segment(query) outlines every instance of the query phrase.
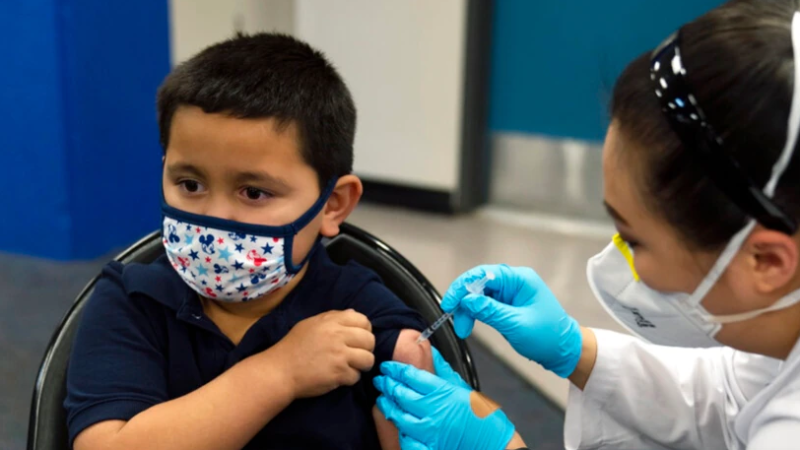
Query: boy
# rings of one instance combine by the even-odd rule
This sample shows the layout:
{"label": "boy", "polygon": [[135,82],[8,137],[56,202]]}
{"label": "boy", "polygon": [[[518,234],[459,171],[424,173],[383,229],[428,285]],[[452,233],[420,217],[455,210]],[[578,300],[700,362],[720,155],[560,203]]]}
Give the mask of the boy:
{"label": "boy", "polygon": [[172,71],[158,92],[158,115],[164,156],[163,179],[163,240],[167,255],[148,265],[111,263],[106,267],[82,318],[69,367],[66,402],[70,439],[75,449],[200,450],[311,448],[344,449],[398,448],[396,431],[373,406],[377,395],[370,382],[380,362],[393,358],[431,370],[430,346],[414,343],[425,324],[366,269],[354,264],[342,267],[330,262],[318,238],[335,236],[363,193],[361,183],[351,172],[356,113],[353,101],[342,79],[320,53],[290,37],[273,33],[238,37],[212,46]]}

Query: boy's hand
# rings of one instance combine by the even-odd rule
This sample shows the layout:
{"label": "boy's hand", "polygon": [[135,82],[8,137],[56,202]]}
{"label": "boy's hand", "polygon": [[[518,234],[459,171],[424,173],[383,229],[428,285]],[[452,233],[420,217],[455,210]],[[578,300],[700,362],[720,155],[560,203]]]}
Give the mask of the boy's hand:
{"label": "boy's hand", "polygon": [[352,385],[359,381],[362,372],[370,370],[374,364],[374,353],[375,340],[370,322],[366,316],[350,309],[345,311],[329,311],[299,322],[273,349],[279,353],[285,367],[295,398],[313,397],[322,395],[344,385]]}

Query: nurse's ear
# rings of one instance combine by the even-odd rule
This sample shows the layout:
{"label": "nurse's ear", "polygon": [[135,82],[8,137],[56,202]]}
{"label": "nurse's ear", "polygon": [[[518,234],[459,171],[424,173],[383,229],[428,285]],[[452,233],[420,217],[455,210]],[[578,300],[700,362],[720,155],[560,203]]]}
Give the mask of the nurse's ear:
{"label": "nurse's ear", "polygon": [[760,294],[768,295],[785,290],[795,279],[799,262],[798,245],[794,237],[775,231],[765,229],[759,227],[751,234],[743,245],[743,249],[747,254],[747,260],[753,278],[755,290]]}
{"label": "nurse's ear", "polygon": [[363,186],[361,181],[356,175],[345,175],[338,180],[334,189],[323,210],[323,214],[322,225],[320,229],[320,235],[327,237],[333,237],[339,234],[339,227],[347,218],[357,205],[363,193]]}

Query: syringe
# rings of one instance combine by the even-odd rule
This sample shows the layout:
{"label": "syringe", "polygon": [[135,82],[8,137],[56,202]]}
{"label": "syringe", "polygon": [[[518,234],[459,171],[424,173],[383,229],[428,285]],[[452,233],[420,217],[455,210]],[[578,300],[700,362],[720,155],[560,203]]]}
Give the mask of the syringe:
{"label": "syringe", "polygon": [[[452,317],[454,312],[450,312],[444,314],[425,330],[421,334],[417,341],[418,344],[426,340],[439,328],[448,320]],[[494,279],[494,274],[487,271],[482,278],[466,285],[466,288],[471,294],[482,295],[487,282]]]}

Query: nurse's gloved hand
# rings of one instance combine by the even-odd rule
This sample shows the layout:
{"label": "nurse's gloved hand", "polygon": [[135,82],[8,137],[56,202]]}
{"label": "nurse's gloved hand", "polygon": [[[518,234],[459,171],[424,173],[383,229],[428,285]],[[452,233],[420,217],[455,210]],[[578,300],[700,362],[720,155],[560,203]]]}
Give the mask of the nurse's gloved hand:
{"label": "nurse's gloved hand", "polygon": [[[581,356],[582,346],[582,335],[578,323],[566,313],[548,287],[532,269],[511,267],[504,265],[486,265],[471,269],[454,281],[444,297],[440,307],[447,312],[455,311],[454,325],[457,336],[464,338],[470,335],[476,319],[489,325],[498,330],[518,353],[540,364],[545,368],[565,378],[573,373]],[[493,273],[495,278],[487,281],[483,296],[468,293],[467,285],[484,277],[487,272]]]}
{"label": "nurse's gloved hand", "polygon": [[500,450],[505,449],[514,435],[514,426],[499,408],[482,418],[473,411],[473,404],[485,410],[486,401],[471,389],[433,347],[434,366],[437,376],[409,365],[395,362],[386,362],[381,365],[382,376],[374,378],[374,384],[382,394],[377,401],[377,405],[386,418],[396,425],[400,433],[400,442],[402,450]]}

